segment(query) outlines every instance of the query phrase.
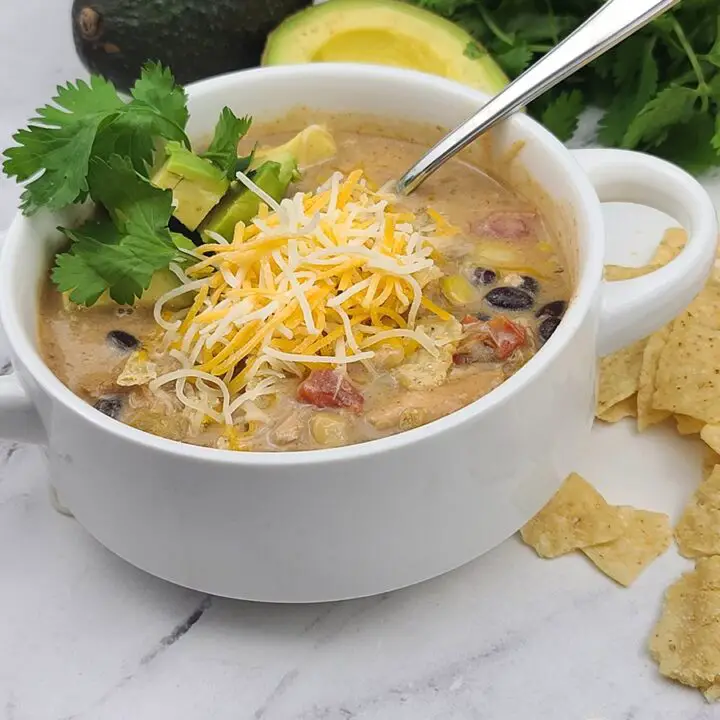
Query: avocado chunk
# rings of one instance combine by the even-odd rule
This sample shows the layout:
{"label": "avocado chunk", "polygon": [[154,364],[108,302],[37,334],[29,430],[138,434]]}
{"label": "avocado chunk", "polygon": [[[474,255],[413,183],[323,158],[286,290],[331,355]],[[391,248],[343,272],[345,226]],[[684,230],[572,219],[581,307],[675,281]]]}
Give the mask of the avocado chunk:
{"label": "avocado chunk", "polygon": [[167,142],[165,149],[167,158],[161,167],[156,171],[151,179],[152,184],[160,188],[172,190],[175,208],[172,214],[190,230],[195,230],[202,221],[228,190],[230,183],[220,169],[207,160],[201,158],[177,142]]}
{"label": "avocado chunk", "polygon": [[409,68],[449,78],[492,94],[496,93],[509,82],[503,71],[483,48],[464,30],[457,25],[426,10],[395,0],[330,0],[325,3],[302,10],[284,21],[268,37],[262,59],[262,65],[277,65],[313,62],[361,62]]}
{"label": "avocado chunk", "polygon": [[289,155],[295,159],[300,170],[325,162],[335,156],[337,152],[337,148],[334,138],[326,127],[314,124],[307,127],[290,140],[282,145],[274,147],[260,148],[255,151],[251,168],[259,167],[265,161],[283,162]]}
{"label": "avocado chunk", "polygon": [[77,53],[87,69],[112,81],[119,90],[127,91],[139,76],[141,68],[148,59],[153,59],[170,68],[177,82],[184,85],[200,79],[258,65],[266,35],[288,15],[308,5],[310,0],[160,0],[74,0],[71,13],[73,37]]}
{"label": "avocado chunk", "polygon": [[[233,183],[231,190],[210,214],[200,228],[201,235],[208,231],[217,233],[227,240],[232,241],[235,227],[238,222],[249,223],[257,214],[261,200],[254,192],[239,183]],[[262,163],[251,175],[252,181],[275,200],[281,201],[291,181],[295,178],[297,165],[294,157],[288,151],[273,154],[275,161],[268,160]]]}

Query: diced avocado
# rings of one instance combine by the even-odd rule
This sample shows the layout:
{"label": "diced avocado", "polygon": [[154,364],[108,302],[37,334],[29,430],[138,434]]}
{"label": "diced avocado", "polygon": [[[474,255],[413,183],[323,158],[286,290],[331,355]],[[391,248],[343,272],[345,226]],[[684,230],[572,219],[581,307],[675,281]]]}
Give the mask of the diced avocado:
{"label": "diced avocado", "polygon": [[[210,214],[200,228],[201,234],[207,231],[218,233],[228,241],[232,241],[235,225],[239,222],[248,223],[257,214],[261,200],[257,195],[240,183],[234,184],[230,191]],[[284,156],[276,155],[279,161],[265,161],[252,175],[252,181],[278,202],[283,197],[289,184],[296,174],[296,163],[294,157],[285,151]]]}
{"label": "diced avocado", "polygon": [[280,162],[289,154],[294,157],[300,170],[325,162],[335,156],[337,152],[337,148],[334,138],[328,129],[323,126],[314,124],[307,127],[286,143],[275,147],[260,148],[255,151],[252,167],[258,167],[266,160]]}
{"label": "diced avocado", "polygon": [[195,230],[205,217],[220,200],[229,188],[229,182],[220,169],[207,160],[201,158],[177,142],[168,142],[165,147],[167,159],[152,177],[151,182],[158,187],[172,190],[175,208],[173,212],[174,216],[190,230]]}
{"label": "diced avocado", "polygon": [[331,0],[301,11],[283,21],[268,37],[262,59],[262,65],[277,65],[313,62],[359,62],[410,68],[446,77],[494,94],[507,84],[507,77],[487,52],[464,30],[457,25],[428,11],[397,0]]}
{"label": "diced avocado", "polygon": [[[151,308],[163,294],[179,286],[181,281],[169,268],[158,271],[154,274],[148,287],[134,304],[134,308]],[[192,290],[167,302],[164,306],[170,310],[179,310],[191,305],[195,294]],[[92,307],[104,307],[113,306],[117,307],[117,303],[105,291]],[[70,292],[63,293],[62,301],[65,308],[78,307],[68,299]]]}
{"label": "diced avocado", "polygon": [[186,250],[190,251],[195,250],[196,247],[192,240],[180,233],[171,231],[170,234],[172,240],[176,247],[182,250]]}

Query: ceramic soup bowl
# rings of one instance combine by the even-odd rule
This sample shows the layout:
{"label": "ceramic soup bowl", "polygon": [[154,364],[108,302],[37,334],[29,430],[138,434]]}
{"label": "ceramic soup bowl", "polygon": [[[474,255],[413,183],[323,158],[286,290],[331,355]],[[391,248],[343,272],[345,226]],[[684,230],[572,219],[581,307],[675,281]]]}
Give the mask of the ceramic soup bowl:
{"label": "ceramic soup bowl", "polygon": [[[717,225],[712,202],[695,179],[661,160],[630,152],[603,150],[571,151],[526,115],[517,115],[493,131],[492,146],[497,153],[522,146],[507,175],[510,183],[527,173],[545,193],[539,204],[561,219],[567,262],[575,282],[572,302],[558,330],[530,362],[498,388],[463,409],[428,425],[368,443],[316,451],[277,453],[245,453],[203,448],[155,437],[104,416],[69,391],[48,369],[38,352],[36,337],[38,291],[62,238],[54,228],[69,217],[43,214],[30,218],[18,216],[5,239],[0,266],[0,317],[10,341],[14,374],[0,378],[0,435],[46,445],[51,479],[63,503],[95,538],[121,557],[152,574],[198,590],[237,598],[282,602],[325,601],[380,593],[431,578],[474,559],[514,533],[545,503],[572,469],[590,431],[594,413],[597,357],[649,334],[676,315],[702,286],[714,260]],[[299,105],[325,112],[369,114],[451,127],[470,116],[486,98],[479,92],[433,76],[385,67],[319,64],[251,70],[214,78],[189,87],[192,137],[208,135],[223,105],[261,120],[278,118]],[[689,231],[689,243],[673,262],[648,276],[607,285],[602,279],[605,237],[600,202],[632,202],[652,206],[673,216]]]}

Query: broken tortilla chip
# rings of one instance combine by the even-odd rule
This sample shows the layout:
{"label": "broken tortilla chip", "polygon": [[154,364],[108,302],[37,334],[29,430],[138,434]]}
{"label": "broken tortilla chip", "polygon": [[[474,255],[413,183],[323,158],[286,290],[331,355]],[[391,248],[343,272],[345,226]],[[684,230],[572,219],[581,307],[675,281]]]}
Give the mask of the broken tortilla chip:
{"label": "broken tortilla chip", "polygon": [[679,434],[684,435],[699,434],[706,424],[703,421],[687,415],[675,414],[676,427]]}
{"label": "broken tortilla chip", "polygon": [[684,511],[675,529],[675,536],[679,551],[685,557],[692,558],[716,555],[720,555],[720,466],[715,466],[709,477],[703,481],[694,494]]}
{"label": "broken tortilla chip", "polygon": [[704,480],[708,478],[713,471],[716,465],[720,465],[720,455],[708,446],[703,446],[702,475]]}
{"label": "broken tortilla chip", "polygon": [[649,564],[666,551],[671,544],[672,534],[669,517],[665,514],[624,506],[617,508],[625,524],[625,530],[621,536],[613,541],[581,549],[589,559],[603,572],[621,585],[628,587]]}
{"label": "broken tortilla chip", "polygon": [[596,415],[601,416],[616,404],[637,393],[645,343],[645,340],[641,340],[621,350],[601,359],[599,364],[600,374],[596,411]]}
{"label": "broken tortilla chip", "polygon": [[602,421],[608,423],[615,423],[627,417],[637,417],[637,396],[634,394],[629,397],[612,406],[602,413],[596,416]]}
{"label": "broken tortilla chip", "polygon": [[656,388],[653,398],[653,408],[690,416],[707,423],[720,423],[720,330],[709,327],[686,311],[674,322],[670,335],[660,357],[656,378]]}
{"label": "broken tortilla chip", "polygon": [[578,549],[614,540],[622,534],[625,528],[625,523],[617,508],[609,505],[595,488],[576,473],[572,473],[553,497],[534,518],[529,521],[521,530],[521,536],[524,542],[534,548],[538,555],[545,558],[553,558]]}
{"label": "broken tortilla chip", "polygon": [[651,265],[662,266],[668,263],[680,254],[686,243],[687,239],[687,235],[684,229],[679,227],[666,230],[651,260]]}
{"label": "broken tortilla chip", "polygon": [[710,702],[720,697],[720,557],[710,557],[698,561],[694,571],[683,574],[666,592],[662,614],[654,629],[650,642],[650,653],[659,666],[660,674],[682,683],[700,689]]}
{"label": "broken tortilla chip", "polygon": [[711,448],[717,453],[720,453],[720,425],[713,425],[707,424],[702,427],[700,434],[701,439]]}
{"label": "broken tortilla chip", "polygon": [[656,385],[656,377],[660,356],[670,334],[672,324],[668,323],[649,337],[644,348],[638,384],[637,405],[638,430],[642,432],[652,425],[662,422],[671,414],[667,411],[655,409],[652,404]]}
{"label": "broken tortilla chip", "polygon": [[626,280],[642,276],[654,271],[656,267],[652,265],[633,267],[617,265],[605,265],[603,273],[604,280],[611,282]]}

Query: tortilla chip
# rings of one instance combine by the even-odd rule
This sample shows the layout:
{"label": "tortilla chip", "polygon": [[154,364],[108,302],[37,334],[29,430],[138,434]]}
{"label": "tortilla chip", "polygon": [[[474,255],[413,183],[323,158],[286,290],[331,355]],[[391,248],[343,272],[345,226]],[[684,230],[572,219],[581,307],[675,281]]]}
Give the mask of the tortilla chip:
{"label": "tortilla chip", "polygon": [[672,534],[669,517],[665,514],[638,509],[627,506],[621,506],[617,508],[626,526],[625,530],[619,538],[609,542],[581,549],[591,561],[603,572],[621,585],[628,587],[648,565],[667,550],[671,544]]}
{"label": "tortilla chip", "polygon": [[600,360],[600,376],[596,411],[596,415],[602,416],[609,408],[637,393],[645,343],[645,340],[641,340],[613,354],[606,356]]}
{"label": "tortilla chip", "polygon": [[720,466],[716,466],[708,477],[703,481],[694,494],[684,511],[675,529],[675,536],[679,551],[683,556],[691,558],[715,555],[720,555]]}
{"label": "tortilla chip", "polygon": [[642,276],[654,271],[657,268],[651,265],[636,267],[632,267],[616,265],[605,265],[603,274],[604,280],[611,282],[631,279]]}
{"label": "tortilla chip", "polygon": [[650,653],[664,676],[701,690],[710,702],[720,696],[720,556],[698,560],[694,571],[686,573],[667,590],[661,617],[655,627],[650,642]]}
{"label": "tortilla chip", "polygon": [[701,439],[718,454],[720,451],[720,426],[716,425],[708,425],[703,426],[702,430],[700,432]]}
{"label": "tortilla chip", "polygon": [[713,471],[716,465],[720,464],[720,455],[711,448],[707,446],[703,446],[702,475],[704,480],[708,478]]}
{"label": "tortilla chip", "polygon": [[688,307],[687,311],[694,322],[698,322],[709,328],[720,330],[720,283],[715,280],[711,279],[698,294]]}
{"label": "tortilla chip", "polygon": [[684,435],[699,434],[706,424],[702,421],[688,415],[676,414],[675,418],[677,430],[679,434]]}
{"label": "tortilla chip", "polygon": [[578,549],[614,540],[622,534],[625,528],[625,522],[617,508],[608,505],[602,496],[586,481],[575,473],[571,473],[555,495],[538,514],[521,529],[521,535],[524,542],[533,547],[540,557],[553,558]]}
{"label": "tortilla chip", "polygon": [[653,408],[691,416],[706,423],[720,423],[720,330],[712,328],[685,312],[675,322],[659,361],[656,379],[656,390],[653,396]]}
{"label": "tortilla chip", "polygon": [[617,422],[627,417],[637,417],[637,396],[634,394],[614,405],[601,414],[597,415],[598,419],[604,422],[611,423]]}
{"label": "tortilla chip", "polygon": [[683,228],[670,228],[665,232],[657,249],[651,261],[651,265],[661,266],[665,265],[678,256],[685,245],[687,240],[687,234]]}
{"label": "tortilla chip", "polygon": [[148,352],[143,349],[132,352],[127,361],[123,369],[116,380],[116,384],[120,386],[127,387],[145,385],[157,378],[157,365],[149,359]]}
{"label": "tortilla chip", "polygon": [[655,409],[652,405],[659,359],[670,334],[672,324],[670,322],[648,338],[644,350],[638,384],[637,406],[638,430],[642,432],[652,425],[662,422],[671,414],[667,411]]}

